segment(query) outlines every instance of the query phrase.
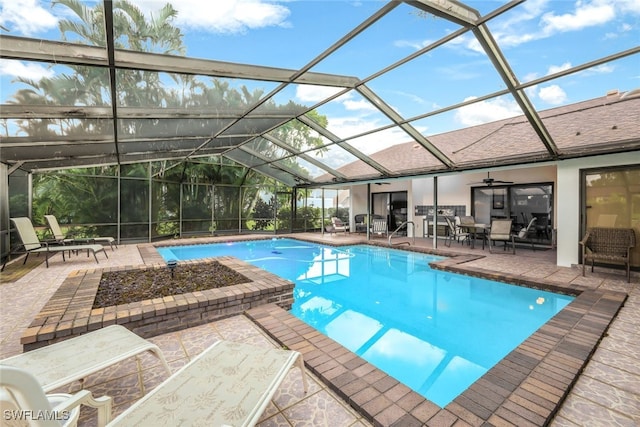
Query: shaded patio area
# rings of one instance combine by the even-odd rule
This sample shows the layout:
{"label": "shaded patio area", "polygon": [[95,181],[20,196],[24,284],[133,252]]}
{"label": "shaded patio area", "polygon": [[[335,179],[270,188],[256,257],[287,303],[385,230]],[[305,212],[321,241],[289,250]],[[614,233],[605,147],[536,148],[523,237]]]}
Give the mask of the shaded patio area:
{"label": "shaded patio area", "polygon": [[[640,422],[638,403],[640,399],[640,344],[638,338],[640,296],[637,273],[632,274],[632,282],[628,285],[623,271],[609,271],[601,268],[583,278],[580,269],[556,267],[554,250],[534,251],[519,248],[515,256],[501,253],[491,254],[478,246],[474,249],[454,243],[450,248],[438,247],[451,253],[466,254],[465,262],[457,266],[469,272],[489,272],[494,275],[518,277],[521,281],[540,281],[559,287],[579,287],[591,290],[625,292],[630,295],[551,424],[556,426],[591,425],[635,425]],[[56,255],[47,270],[42,264],[14,282],[0,285],[0,311],[2,319],[0,357],[4,358],[21,352],[20,337],[51,296],[72,271],[96,268],[96,264],[83,258],[73,257],[64,264]],[[311,388],[306,397],[302,392],[298,371],[293,369],[263,416],[260,425],[369,425],[368,421],[322,381],[308,370]],[[178,368],[219,338],[249,342],[258,345],[276,345],[274,340],[245,316],[239,315],[196,327],[152,337],[151,341],[159,345],[174,370]],[[151,359],[142,358],[139,364],[129,359],[86,380],[86,387],[97,395],[107,394],[114,397],[114,414],[120,412],[166,377],[159,365],[154,366]],[[122,245],[118,250],[109,253],[109,260],[100,260],[99,268],[157,262],[153,245]],[[293,237],[333,244],[348,244],[363,241],[362,236],[298,234]],[[92,426],[95,419],[89,411],[85,411],[81,425]],[[453,425],[442,418],[432,418],[426,425]],[[431,249],[431,240],[416,239],[415,246]],[[196,241],[230,240],[226,237],[201,239]],[[69,389],[77,390],[80,384],[73,384]],[[386,239],[377,239],[377,243],[386,244]],[[454,425],[467,425],[460,420]]]}

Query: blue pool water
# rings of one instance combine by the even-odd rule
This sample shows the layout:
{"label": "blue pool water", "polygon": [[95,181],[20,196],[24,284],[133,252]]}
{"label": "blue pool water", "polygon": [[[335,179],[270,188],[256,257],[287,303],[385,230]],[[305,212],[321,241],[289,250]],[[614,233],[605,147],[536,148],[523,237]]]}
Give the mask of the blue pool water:
{"label": "blue pool water", "polygon": [[430,269],[428,263],[443,258],[395,249],[366,246],[329,247],[290,239],[274,239],[257,241],[159,248],[164,260],[185,260],[228,255],[236,257],[294,282],[294,302],[291,312],[297,317],[333,339],[441,407],[445,406],[571,301],[573,297]]}

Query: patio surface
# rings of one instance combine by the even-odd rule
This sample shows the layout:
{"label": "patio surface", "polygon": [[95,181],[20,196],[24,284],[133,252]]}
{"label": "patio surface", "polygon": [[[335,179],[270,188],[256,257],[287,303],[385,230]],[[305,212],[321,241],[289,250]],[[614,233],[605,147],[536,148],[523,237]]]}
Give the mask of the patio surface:
{"label": "patio surface", "polygon": [[[630,295],[550,425],[557,426],[633,426],[640,425],[640,290],[638,273],[632,273],[632,284],[627,284],[622,270],[611,271],[596,267],[596,272],[582,277],[580,269],[556,267],[554,250],[534,251],[519,248],[517,255],[491,254],[479,245],[472,250],[455,242],[449,250],[439,241],[439,248],[453,252],[471,254],[480,258],[466,262],[463,267],[470,270],[486,270],[501,274],[516,275],[525,280],[543,280],[559,286],[577,286],[594,290],[609,290],[626,292]],[[73,257],[64,264],[58,254],[51,261],[49,270],[42,264],[15,282],[0,284],[0,359],[22,352],[20,337],[50,297],[72,271],[96,268],[92,259]],[[298,370],[293,369],[265,412],[259,425],[359,426],[371,424],[309,370],[310,389],[308,395],[303,395]],[[235,316],[222,320],[176,332],[156,336],[149,339],[160,347],[174,371],[219,338],[248,342],[258,345],[273,346],[277,343],[245,316]],[[121,363],[88,378],[84,386],[98,395],[108,394],[114,397],[114,415],[119,413],[167,376],[151,358],[142,357],[138,363],[133,359]],[[142,264],[152,250],[151,245],[140,245],[145,257],[141,255],[138,245],[122,245],[114,252],[108,250],[109,260],[100,258],[100,267]],[[362,235],[341,235],[297,234],[293,237],[336,244],[348,244],[364,240]],[[83,410],[80,426],[93,426],[96,418],[90,410]],[[431,248],[432,240],[416,239],[415,246]],[[452,425],[444,419],[432,419],[426,425]],[[77,382],[66,389],[73,391],[79,388]],[[467,425],[458,419],[456,426]],[[206,240],[230,240],[226,237]],[[187,243],[196,243],[192,238]]]}

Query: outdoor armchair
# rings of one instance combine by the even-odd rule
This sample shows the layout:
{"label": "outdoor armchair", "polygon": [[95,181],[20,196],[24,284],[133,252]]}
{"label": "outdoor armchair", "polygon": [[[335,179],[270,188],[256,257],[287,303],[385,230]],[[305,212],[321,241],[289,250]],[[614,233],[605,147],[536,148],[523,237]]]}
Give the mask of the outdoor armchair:
{"label": "outdoor armchair", "polygon": [[504,242],[504,250],[506,250],[507,243],[511,242],[512,248],[512,253],[515,254],[515,236],[511,233],[511,229],[513,220],[511,219],[494,219],[491,223],[491,228],[489,234],[489,249],[491,253],[493,253],[492,248],[496,241],[500,241]]}
{"label": "outdoor armchair", "polygon": [[530,243],[533,251],[535,251],[534,240],[531,235],[536,229],[536,224],[537,218],[533,217],[529,222],[527,226],[520,229],[518,233],[515,237],[516,242],[521,242]]}
{"label": "outdoor armchair", "polygon": [[582,275],[585,276],[585,265],[591,261],[591,271],[594,272],[594,262],[611,263],[621,263],[625,265],[628,283],[630,280],[630,257],[631,249],[635,247],[636,241],[635,233],[634,229],[602,227],[595,227],[587,230],[586,234],[580,242],[582,249]]}
{"label": "outdoor armchair", "polygon": [[367,232],[368,224],[368,215],[364,214],[357,214],[354,218],[355,228],[355,232],[360,233],[365,233]]}
{"label": "outdoor armchair", "polygon": [[383,218],[375,218],[375,216],[372,220],[372,225],[371,232],[376,234],[388,236],[388,227],[387,220]]}
{"label": "outdoor armchair", "polygon": [[454,223],[449,217],[444,217],[447,224],[448,230],[448,234],[445,243],[446,246],[449,247],[451,246],[451,241],[455,240],[459,242],[462,237],[464,241],[469,239],[469,232],[463,232],[461,228]]}
{"label": "outdoor armchair", "polygon": [[343,222],[340,218],[336,217],[332,217],[331,220],[334,232],[342,232],[349,233],[349,226]]}

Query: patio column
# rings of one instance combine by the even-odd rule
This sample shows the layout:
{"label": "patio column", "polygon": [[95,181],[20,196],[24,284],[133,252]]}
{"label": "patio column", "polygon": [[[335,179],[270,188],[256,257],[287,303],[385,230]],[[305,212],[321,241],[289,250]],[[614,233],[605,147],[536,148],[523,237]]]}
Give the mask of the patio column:
{"label": "patio column", "polygon": [[438,213],[437,215],[438,207],[437,203],[438,197],[438,177],[434,175],[433,182],[433,239],[433,249],[437,248],[437,219]]}

